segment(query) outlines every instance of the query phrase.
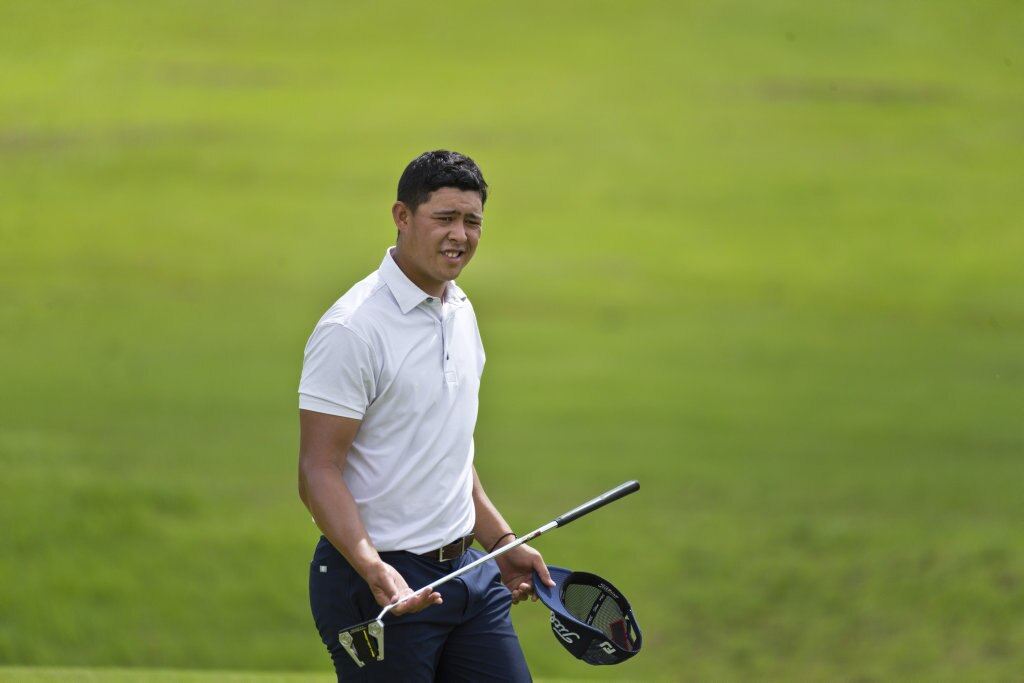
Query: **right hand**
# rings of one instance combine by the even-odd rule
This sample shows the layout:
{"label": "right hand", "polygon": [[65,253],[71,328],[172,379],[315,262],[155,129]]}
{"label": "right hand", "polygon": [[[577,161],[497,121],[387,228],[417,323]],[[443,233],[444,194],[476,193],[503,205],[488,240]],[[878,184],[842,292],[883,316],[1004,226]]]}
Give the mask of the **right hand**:
{"label": "right hand", "polygon": [[[385,607],[392,604],[414,592],[395,568],[382,561],[370,570],[364,576],[378,605]],[[432,605],[443,603],[441,594],[433,590],[429,590],[407,600],[392,610],[390,614],[399,615],[418,612]]]}

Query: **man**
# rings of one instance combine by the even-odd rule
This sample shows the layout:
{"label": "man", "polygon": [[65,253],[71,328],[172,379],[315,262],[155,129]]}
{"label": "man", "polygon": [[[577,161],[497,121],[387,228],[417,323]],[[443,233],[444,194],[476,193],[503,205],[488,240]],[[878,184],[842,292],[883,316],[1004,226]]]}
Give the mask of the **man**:
{"label": "man", "polygon": [[474,467],[473,433],[477,416],[479,383],[485,359],[473,308],[454,280],[473,257],[479,241],[488,187],[473,159],[454,152],[433,150],[411,161],[401,177],[391,214],[399,234],[378,270],[354,286],[322,317],[307,343],[300,386],[299,494],[323,533],[311,564],[310,597],[315,624],[332,657],[339,680],[454,681],[531,680],[509,615],[510,605],[533,596],[532,571],[554,586],[540,553],[525,545],[391,611],[387,622],[385,659],[360,669],[339,644],[339,630],[375,617],[380,609],[483,555],[470,547],[474,540],[489,551],[512,541],[516,536],[485,493]]}

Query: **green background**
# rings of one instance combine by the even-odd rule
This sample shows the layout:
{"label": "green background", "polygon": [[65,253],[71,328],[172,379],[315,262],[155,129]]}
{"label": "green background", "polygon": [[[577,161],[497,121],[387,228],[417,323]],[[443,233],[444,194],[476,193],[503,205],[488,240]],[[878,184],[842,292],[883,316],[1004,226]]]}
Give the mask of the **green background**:
{"label": "green background", "polygon": [[524,532],[625,479],[641,480],[641,492],[536,543],[549,562],[602,574],[629,596],[645,634],[642,654],[619,667],[589,668],[561,650],[537,604],[515,608],[516,624],[536,677],[605,680],[1014,680],[1023,669],[1024,375],[1024,153],[1024,6],[1014,1],[812,3],[794,0],[694,2],[66,2],[0,4],[0,665],[299,671],[330,670],[308,613],[307,566],[317,534],[296,493],[296,389],[304,343],[317,318],[349,285],[376,267],[395,234],[388,212],[401,168],[426,148],[454,148],[476,158],[492,187],[480,251],[459,282],[473,297],[488,353],[477,436],[478,468],[494,502]]}

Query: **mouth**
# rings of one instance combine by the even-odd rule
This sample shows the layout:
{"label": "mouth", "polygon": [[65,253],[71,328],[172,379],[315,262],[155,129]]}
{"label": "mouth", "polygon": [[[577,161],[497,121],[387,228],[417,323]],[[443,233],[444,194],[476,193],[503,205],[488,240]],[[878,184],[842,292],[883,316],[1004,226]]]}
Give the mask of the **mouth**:
{"label": "mouth", "polygon": [[465,252],[461,250],[449,249],[451,250],[442,250],[441,253],[448,260],[456,262],[461,260]]}

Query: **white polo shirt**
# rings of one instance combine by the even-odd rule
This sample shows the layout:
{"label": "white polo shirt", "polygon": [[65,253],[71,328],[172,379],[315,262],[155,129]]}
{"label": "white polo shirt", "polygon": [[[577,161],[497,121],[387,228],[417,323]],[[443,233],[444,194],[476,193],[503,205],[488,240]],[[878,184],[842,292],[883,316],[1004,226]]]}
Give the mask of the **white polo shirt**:
{"label": "white polo shirt", "polygon": [[478,410],[478,393],[485,357],[472,304],[454,282],[448,284],[444,302],[419,289],[400,271],[389,250],[378,270],[354,286],[329,309],[316,326],[306,346],[299,390],[299,408],[362,420],[342,474],[359,507],[361,517],[377,550],[404,550],[421,554],[470,533],[476,521],[472,499],[473,434]]}

